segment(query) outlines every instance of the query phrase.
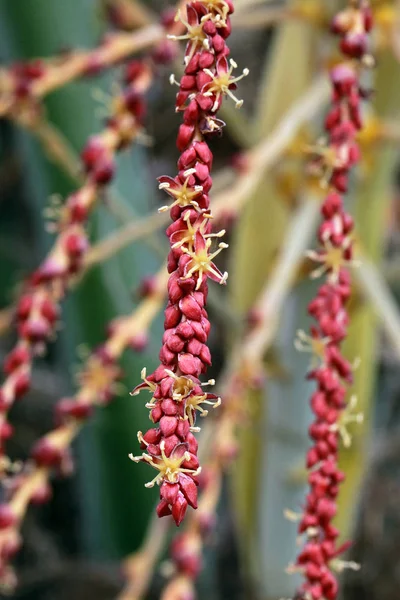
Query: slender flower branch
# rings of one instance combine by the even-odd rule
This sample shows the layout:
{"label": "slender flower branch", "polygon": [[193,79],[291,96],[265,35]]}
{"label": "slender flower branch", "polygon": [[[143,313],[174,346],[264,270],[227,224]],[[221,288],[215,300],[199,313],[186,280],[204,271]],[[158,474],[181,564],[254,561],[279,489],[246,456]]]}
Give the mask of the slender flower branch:
{"label": "slender flower branch", "polygon": [[[85,174],[81,169],[81,162],[78,156],[63,135],[53,124],[42,117],[29,122],[24,122],[24,126],[35,135],[38,140],[42,145],[44,151],[53,162],[69,176],[72,181],[79,185],[83,185],[85,180]],[[106,205],[109,213],[113,215],[119,224],[126,223],[127,219],[132,219],[132,212],[128,210],[118,196],[108,190]],[[87,252],[90,253],[90,248]]]}
{"label": "slender flower branch", "polygon": [[[179,174],[174,178],[163,176],[159,178],[160,186],[170,197],[170,204],[161,208],[161,212],[169,210],[173,222],[167,230],[171,248],[168,258],[168,303],[165,314],[163,345],[159,355],[161,363],[154,373],[147,377],[145,368],[142,373],[143,383],[135,388],[133,395],[144,389],[150,391],[153,397],[148,404],[151,419],[157,426],[137,436],[144,454],[130,457],[136,462],[144,461],[156,470],[156,475],[146,486],[160,485],[160,501],[157,507],[159,517],[172,515],[177,525],[183,521],[188,505],[197,508],[197,488],[200,469],[197,454],[198,445],[194,433],[200,429],[196,426],[197,413],[205,417],[208,405],[217,408],[221,401],[216,395],[202,391],[205,384],[199,379],[211,363],[211,356],[207,343],[210,327],[205,307],[208,293],[207,282],[209,278],[221,284],[226,283],[227,275],[220,272],[213,260],[227,245],[219,242],[216,251],[212,250],[213,240],[221,237],[224,232],[212,233],[209,191],[212,185],[211,172],[213,156],[206,141],[212,134],[221,133],[224,123],[216,117],[224,96],[232,98],[238,108],[243,104],[233,93],[239,80],[247,74],[246,68],[238,78],[232,73],[236,66],[233,60],[228,61],[229,50],[226,44],[231,29],[229,15],[234,11],[231,0],[198,0],[187,4],[185,15],[179,10],[176,19],[184,24],[187,33],[171,38],[187,40],[184,62],[185,68],[176,99],[176,110],[183,113],[183,122],[179,129],[177,147],[181,154],[178,163]],[[172,75],[170,83],[177,83]]]}
{"label": "slender flower branch", "polygon": [[169,520],[160,520],[155,512],[147,528],[145,539],[139,551],[129,556],[124,561],[123,566],[123,570],[126,580],[126,584],[116,600],[141,600],[145,595],[149,587],[156,563],[164,547],[170,524]]}
{"label": "slender flower branch", "polygon": [[0,310],[0,336],[2,335],[8,330],[12,323],[14,314],[14,310],[12,306],[11,306]]}
{"label": "slender flower branch", "polygon": [[88,247],[85,225],[98,197],[98,193],[114,176],[114,156],[117,151],[128,146],[140,131],[144,108],[143,96],[151,80],[149,67],[141,63],[132,63],[127,67],[126,74],[127,89],[115,100],[112,117],[108,119],[106,128],[102,133],[91,138],[84,149],[82,159],[86,169],[86,178],[81,188],[70,196],[56,214],[56,220],[53,225],[57,235],[54,245],[47,256],[26,283],[17,304],[16,311],[16,318],[18,330],[18,340],[14,348],[7,356],[4,363],[5,380],[0,388],[0,439],[3,443],[13,432],[7,420],[7,415],[14,402],[30,388],[31,370],[35,357],[45,351],[48,343],[55,334],[60,311],[60,303],[71,283],[76,280],[82,269],[84,256]]}
{"label": "slender flower branch", "polygon": [[162,25],[155,24],[142,29],[135,33],[114,33],[109,35],[99,47],[89,51],[75,51],[55,59],[37,59],[33,62],[15,66],[9,70],[4,69],[0,71],[0,116],[8,115],[12,116],[39,102],[43,97],[55,90],[80,77],[96,73],[126,59],[135,53],[153,46],[162,40],[165,34]]}
{"label": "slender flower branch", "polygon": [[299,520],[298,533],[306,539],[295,563],[287,570],[302,573],[303,582],[295,594],[297,600],[336,600],[339,590],[335,571],[340,572],[344,567],[359,568],[356,564],[343,562],[338,557],[349,547],[349,543],[338,545],[340,531],[332,524],[337,511],[338,488],[346,475],[339,469],[338,460],[340,439],[347,447],[351,441],[348,424],[360,422],[362,416],[353,412],[356,401],[354,397],[346,400],[348,386],[352,383],[354,366],[341,354],[341,345],[346,337],[349,318],[346,307],[351,291],[350,267],[353,263],[353,218],[344,210],[343,195],[347,192],[349,175],[359,160],[360,154],[356,141],[356,132],[362,128],[361,101],[367,95],[360,85],[359,72],[362,65],[371,66],[373,62],[369,54],[369,33],[373,24],[371,11],[367,0],[352,0],[347,8],[338,13],[332,23],[331,30],[340,37],[340,48],[345,57],[344,61],[333,68],[330,74],[332,86],[332,104],[324,123],[328,138],[326,145],[314,147],[313,170],[319,175],[328,192],[321,208],[322,221],[318,230],[318,249],[307,254],[318,265],[311,275],[316,278],[324,276],[325,280],[307,310],[317,323],[310,328],[309,336],[301,331],[295,345],[298,350],[312,352],[313,364],[307,378],[315,381],[318,386],[310,401],[314,419],[308,430],[313,444],[307,453],[307,462],[309,490]]}
{"label": "slender flower branch", "polygon": [[154,213],[147,216],[137,219],[113,232],[107,237],[96,244],[89,250],[85,258],[84,265],[85,269],[89,269],[96,265],[104,262],[132,243],[149,235],[160,229],[168,223],[168,216],[165,214]]}
{"label": "slender flower branch", "polygon": [[74,181],[81,179],[80,174],[81,165],[79,160],[71,146],[61,132],[52,124],[44,118],[40,118],[30,121],[19,121],[20,124],[33,133],[42,145],[46,155],[56,164]]}
{"label": "slender flower branch", "polygon": [[110,402],[115,392],[115,385],[121,374],[118,361],[124,351],[129,347],[136,349],[142,347],[149,327],[162,306],[167,278],[164,266],[157,276],[153,278],[150,292],[131,315],[117,318],[110,326],[108,339],[90,355],[79,375],[79,389],[74,397],[60,399],[56,406],[56,415],[57,427],[36,442],[31,452],[31,456],[22,470],[13,476],[6,483],[6,500],[0,506],[0,584],[6,588],[12,588],[15,584],[15,575],[9,563],[19,549],[22,543],[20,528],[29,504],[42,503],[47,501],[51,495],[49,484],[50,475],[55,471],[67,475],[71,469],[70,446],[91,414],[95,405],[104,405]]}
{"label": "slender flower branch", "polygon": [[323,26],[328,19],[328,14],[327,7],[321,4],[310,1],[301,0],[297,3],[290,6],[283,6],[263,7],[257,10],[249,11],[247,6],[245,12],[240,11],[237,17],[233,19],[234,26],[239,25],[240,29],[247,29],[267,27],[278,24],[284,21],[295,20],[303,21],[319,26]]}

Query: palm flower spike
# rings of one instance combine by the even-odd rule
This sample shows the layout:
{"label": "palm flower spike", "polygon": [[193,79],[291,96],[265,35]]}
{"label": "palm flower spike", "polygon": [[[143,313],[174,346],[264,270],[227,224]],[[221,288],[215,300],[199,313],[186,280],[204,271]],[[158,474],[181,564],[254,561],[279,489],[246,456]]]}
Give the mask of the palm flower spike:
{"label": "palm flower spike", "polygon": [[373,22],[370,7],[366,0],[352,0],[348,8],[338,14],[333,21],[332,31],[341,37],[340,48],[345,57],[342,63],[333,68],[330,75],[333,90],[331,107],[325,121],[327,136],[326,147],[313,152],[321,157],[322,175],[327,194],[321,208],[322,219],[318,232],[319,250],[308,252],[308,257],[321,265],[310,274],[312,278],[324,278],[314,299],[309,303],[308,312],[315,321],[308,336],[305,332],[299,332],[295,345],[299,351],[311,351],[313,357],[312,368],[306,378],[315,381],[317,387],[310,400],[314,418],[308,430],[312,443],[306,457],[309,490],[300,515],[294,515],[298,521],[298,533],[304,540],[303,546],[289,572],[301,572],[303,580],[295,595],[296,600],[336,600],[340,591],[336,574],[347,568],[359,569],[359,565],[339,558],[350,546],[349,542],[339,545],[338,540],[340,533],[333,523],[337,510],[337,500],[341,483],[346,476],[339,468],[339,450],[340,440],[346,448],[351,442],[348,425],[362,422],[362,414],[355,413],[356,396],[346,400],[348,386],[352,383],[355,364],[351,364],[342,354],[341,346],[347,335],[349,320],[347,305],[351,292],[350,266],[355,266],[354,257],[353,220],[344,207],[343,196],[348,188],[350,173],[359,160],[360,154],[356,140],[357,132],[362,128],[361,103],[365,96],[360,86],[360,67],[371,62],[368,58],[369,35]]}
{"label": "palm flower spike", "polygon": [[[183,121],[178,131],[177,146],[180,153],[177,177],[161,176],[158,184],[173,200],[170,205],[161,207],[161,211],[169,210],[172,221],[166,232],[170,242],[170,251],[168,257],[168,302],[165,312],[164,330],[159,366],[150,376],[143,372],[143,383],[136,387],[133,395],[144,389],[149,390],[153,398],[147,404],[154,427],[138,437],[143,454],[132,460],[145,462],[157,470],[157,474],[149,485],[160,485],[160,501],[156,510],[160,517],[171,515],[178,526],[182,522],[188,506],[197,507],[197,477],[200,468],[197,456],[198,444],[194,435],[199,429],[196,425],[196,416],[207,416],[205,405],[218,407],[222,401],[218,396],[204,392],[201,377],[212,363],[208,342],[210,326],[206,309],[208,278],[225,285],[228,274],[220,271],[213,261],[227,245],[220,241],[216,250],[212,251],[213,238],[221,238],[225,231],[212,232],[212,214],[209,195],[212,185],[211,172],[213,156],[206,139],[225,125],[215,116],[224,96],[230,96],[240,78],[233,77],[234,63],[229,64],[225,57],[230,53],[225,41],[230,33],[230,14],[234,11],[231,0],[188,1],[185,16],[180,11],[175,18],[185,24],[186,34],[172,38],[186,40],[184,69],[176,99],[176,112],[183,112]],[[173,75],[170,83],[177,83]],[[234,98],[238,107],[242,103]]]}

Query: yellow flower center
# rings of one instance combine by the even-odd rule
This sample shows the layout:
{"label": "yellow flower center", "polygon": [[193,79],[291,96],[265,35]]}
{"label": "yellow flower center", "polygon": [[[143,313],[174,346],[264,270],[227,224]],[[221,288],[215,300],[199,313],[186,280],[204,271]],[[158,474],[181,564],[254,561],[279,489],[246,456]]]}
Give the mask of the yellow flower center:
{"label": "yellow flower center", "polygon": [[294,342],[295,348],[300,352],[309,352],[312,356],[310,368],[318,367],[319,362],[323,365],[325,358],[325,351],[326,347],[330,342],[332,338],[326,337],[321,338],[309,335],[302,330],[297,330],[297,336]]}
{"label": "yellow flower center", "polygon": [[198,208],[198,203],[193,199],[199,196],[203,189],[202,186],[189,187],[188,184],[190,175],[196,170],[190,169],[184,173],[188,176],[183,184],[175,189],[167,182],[164,182],[159,185],[159,189],[163,189],[176,199],[171,205],[161,207],[158,212],[164,212],[177,205],[184,207],[191,205],[195,208]]}
{"label": "yellow flower center", "polygon": [[237,64],[231,58],[230,63],[230,67],[228,71],[217,75],[208,69],[204,69],[204,72],[212,78],[212,82],[207,85],[207,90],[204,94],[204,96],[209,96],[216,95],[216,100],[212,109],[213,111],[217,110],[220,96],[227,93],[235,102],[236,108],[240,108],[243,104],[243,100],[239,100],[232,92],[230,89],[231,86],[239,81],[249,74],[249,69],[244,69],[241,76],[233,77],[233,70],[237,68]]}
{"label": "yellow flower center", "polygon": [[174,382],[173,387],[173,400],[181,400],[185,398],[190,394],[194,387],[194,382],[186,377],[182,376],[177,378]]}
{"label": "yellow flower center", "polygon": [[119,367],[113,364],[105,364],[97,357],[93,356],[88,360],[86,369],[79,374],[78,377],[79,382],[99,394],[105,391],[117,381],[119,374]]}
{"label": "yellow flower center", "polygon": [[187,473],[196,476],[201,472],[200,466],[197,470],[182,468],[181,465],[186,461],[190,460],[190,454],[188,451],[184,452],[182,456],[176,457],[173,456],[167,457],[165,453],[165,443],[163,440],[160,444],[161,457],[154,457],[144,453],[141,456],[135,457],[130,453],[129,458],[135,462],[145,461],[157,470],[158,474],[149,482],[145,484],[145,487],[150,488],[156,484],[160,485],[165,480],[173,484],[178,482],[180,472],[181,473]]}

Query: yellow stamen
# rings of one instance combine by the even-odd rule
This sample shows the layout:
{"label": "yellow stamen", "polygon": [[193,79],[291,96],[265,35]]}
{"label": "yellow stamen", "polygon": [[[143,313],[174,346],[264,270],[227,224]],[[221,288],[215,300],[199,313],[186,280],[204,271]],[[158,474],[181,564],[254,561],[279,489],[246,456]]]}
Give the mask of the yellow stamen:
{"label": "yellow stamen", "polygon": [[190,460],[190,456],[189,452],[185,452],[180,458],[174,458],[173,456],[167,457],[165,453],[165,441],[160,442],[161,457],[153,457],[145,453],[140,456],[136,457],[131,454],[128,456],[132,461],[137,462],[145,461],[146,462],[159,471],[159,473],[149,482],[144,485],[148,488],[154,487],[155,484],[160,485],[165,480],[171,483],[177,483],[179,478],[179,473],[188,473],[196,477],[201,471],[201,466],[197,470],[181,468],[181,465],[186,461]]}
{"label": "yellow stamen", "polygon": [[204,72],[212,78],[212,82],[207,85],[207,90],[204,94],[204,96],[209,96],[216,95],[216,100],[212,108],[212,112],[218,109],[219,101],[221,95],[229,95],[235,102],[236,108],[240,108],[243,104],[243,100],[239,100],[232,92],[230,89],[231,85],[236,83],[249,74],[249,69],[245,68],[240,76],[235,78],[232,75],[234,68],[237,68],[237,65],[231,58],[230,63],[230,67],[228,71],[217,75],[208,69],[204,69]]}
{"label": "yellow stamen", "polygon": [[199,210],[199,205],[194,199],[203,191],[203,187],[198,185],[191,188],[188,186],[189,178],[193,171],[192,169],[185,172],[186,180],[181,186],[176,189],[171,188],[170,184],[167,182],[160,183],[159,189],[163,189],[168,190],[168,193],[177,199],[170,205],[164,206],[158,209],[158,212],[164,212],[177,205],[184,207],[191,205],[196,209]]}
{"label": "yellow stamen", "polygon": [[319,277],[325,273],[328,273],[328,281],[333,284],[337,283],[341,269],[348,266],[359,266],[359,261],[352,259],[348,259],[344,256],[344,252],[349,246],[351,242],[350,237],[344,241],[343,246],[337,247],[332,245],[330,241],[326,240],[324,244],[324,249],[322,252],[312,251],[307,251],[306,256],[311,259],[322,264],[322,265],[313,271],[310,276],[314,279]]}
{"label": "yellow stamen", "polygon": [[308,335],[302,330],[298,330],[296,339],[294,341],[294,345],[296,349],[300,352],[307,352],[311,353],[312,357],[311,362],[311,368],[318,367],[319,363],[323,364],[325,359],[325,352],[327,344],[329,344],[332,339],[328,337],[320,338]]}
{"label": "yellow stamen", "polygon": [[352,439],[351,435],[348,430],[348,425],[352,423],[361,424],[364,420],[364,415],[360,412],[355,414],[355,409],[358,401],[357,396],[353,395],[350,399],[349,403],[343,411],[337,423],[334,423],[331,427],[331,431],[337,431],[341,437],[343,442],[344,447],[349,448],[351,445]]}
{"label": "yellow stamen", "polygon": [[[185,277],[187,279],[191,277],[194,273],[198,272],[199,276],[196,289],[199,289],[202,283],[204,273],[211,273],[218,277],[219,277],[219,273],[212,267],[212,261],[223,249],[228,248],[228,245],[224,243],[220,243],[217,251],[209,255],[208,251],[211,245],[211,239],[207,239],[205,248],[197,252],[198,253],[182,247],[182,251],[189,255],[192,259],[191,264],[192,265]],[[220,282],[221,284],[225,283],[228,276],[228,272],[225,272]]]}

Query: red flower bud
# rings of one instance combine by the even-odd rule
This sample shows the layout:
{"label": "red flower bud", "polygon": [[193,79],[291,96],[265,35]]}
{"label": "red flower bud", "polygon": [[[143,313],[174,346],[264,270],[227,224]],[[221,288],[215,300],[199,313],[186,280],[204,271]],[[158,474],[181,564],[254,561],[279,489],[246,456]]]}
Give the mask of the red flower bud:
{"label": "red flower bud", "polygon": [[32,452],[32,457],[35,462],[40,466],[47,467],[55,467],[60,465],[62,461],[64,453],[63,451],[46,438],[41,438],[34,446]]}
{"label": "red flower bud", "polygon": [[17,522],[17,517],[10,505],[6,503],[2,503],[0,506],[0,529],[5,529],[13,526]]}
{"label": "red flower bud", "polygon": [[183,520],[186,513],[187,508],[188,504],[186,500],[180,491],[177,498],[172,506],[172,515],[177,526],[179,526]]}

